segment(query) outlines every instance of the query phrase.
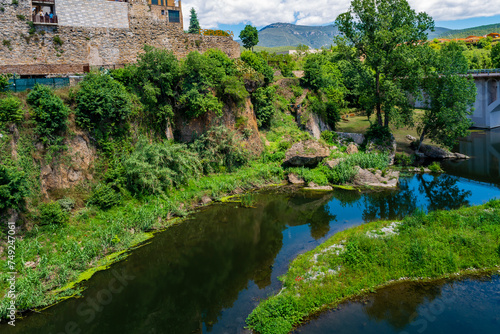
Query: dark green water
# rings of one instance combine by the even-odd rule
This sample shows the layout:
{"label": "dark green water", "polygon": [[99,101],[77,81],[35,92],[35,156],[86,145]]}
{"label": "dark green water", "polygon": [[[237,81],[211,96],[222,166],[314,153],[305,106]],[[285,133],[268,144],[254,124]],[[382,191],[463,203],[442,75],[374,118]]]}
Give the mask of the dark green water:
{"label": "dark green water", "polygon": [[[500,197],[500,189],[495,184],[480,182],[490,179],[497,185],[499,176],[491,165],[487,175],[472,176],[474,168],[467,172],[468,165],[451,165],[449,174],[434,177],[430,175],[411,175],[401,179],[400,190],[391,192],[363,193],[344,191],[316,194],[284,188],[256,194],[257,203],[253,209],[242,208],[233,203],[214,205],[192,215],[190,220],[159,234],[147,245],[133,251],[127,259],[96,275],[86,283],[82,298],[71,299],[54,306],[39,314],[33,314],[16,322],[15,328],[0,325],[0,332],[30,333],[170,333],[174,334],[195,333],[245,333],[244,320],[260,300],[280,290],[281,286],[277,278],[286,272],[289,262],[299,254],[315,247],[337,232],[364,222],[379,219],[398,219],[421,207],[427,210],[456,208],[462,205],[480,204],[492,198]],[[369,314],[370,301],[368,305],[352,303],[354,310],[346,313],[331,312],[323,316],[333,316],[335,321],[344,323],[344,327],[358,326],[361,318],[352,318],[352,314]],[[391,317],[367,317],[365,321],[369,328],[372,322],[386,324],[377,332],[398,333],[406,327],[395,326]],[[413,310],[435,299],[432,295],[423,295],[416,304],[409,287],[409,293],[398,294],[396,300],[403,304],[410,303]],[[481,289],[499,290],[499,279],[490,282],[470,281]],[[300,333],[327,333],[325,329],[318,330],[302,327]],[[500,314],[500,306],[498,302],[489,308],[493,315]],[[485,293],[483,303],[496,302]],[[373,302],[371,309],[378,310],[380,303]],[[435,284],[432,291],[446,289]],[[476,323],[479,332],[483,329],[482,322]],[[475,156],[474,161],[481,160],[482,156]],[[310,325],[322,322],[319,318]],[[382,314],[388,313],[380,305]]]}

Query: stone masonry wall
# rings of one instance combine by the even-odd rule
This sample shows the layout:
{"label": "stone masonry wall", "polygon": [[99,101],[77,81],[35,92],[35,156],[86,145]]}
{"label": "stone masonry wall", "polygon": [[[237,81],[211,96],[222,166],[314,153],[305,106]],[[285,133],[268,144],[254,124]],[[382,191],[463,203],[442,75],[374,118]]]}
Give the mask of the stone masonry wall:
{"label": "stone masonry wall", "polygon": [[55,7],[59,22],[59,26],[82,27],[122,28],[129,29],[128,10],[129,4],[125,2],[98,0],[55,0]]}
{"label": "stone masonry wall", "polygon": [[[0,0],[0,8],[4,8],[0,13],[0,65],[77,65],[88,64],[92,66],[122,64],[136,62],[138,53],[143,52],[143,45],[149,45],[170,50],[178,57],[183,57],[192,51],[204,52],[209,49],[214,48],[220,49],[233,59],[240,56],[240,49],[238,43],[227,37],[215,36],[204,36],[184,33],[179,25],[170,25],[159,20],[151,14],[150,6],[143,0],[130,0],[128,7],[129,28],[111,28],[35,25],[35,34],[29,34],[30,27],[28,22],[31,10],[31,0],[19,0],[19,5],[13,5],[11,0]],[[21,74],[33,74],[26,70],[17,72]],[[56,42],[56,35],[60,38],[62,44]],[[28,20],[22,20],[23,16]]]}

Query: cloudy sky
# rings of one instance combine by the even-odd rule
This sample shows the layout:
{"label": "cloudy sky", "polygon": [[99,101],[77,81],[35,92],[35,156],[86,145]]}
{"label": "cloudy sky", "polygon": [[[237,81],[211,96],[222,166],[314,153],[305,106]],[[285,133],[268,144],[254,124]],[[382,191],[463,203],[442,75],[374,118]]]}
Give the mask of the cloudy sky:
{"label": "cloudy sky", "polygon": [[[351,0],[182,0],[185,27],[189,26],[189,11],[191,7],[195,8],[202,28],[212,28],[231,29],[238,33],[245,24],[251,24],[260,28],[272,23],[279,22],[295,23],[301,25],[324,25],[333,23],[337,15],[347,10]],[[442,26],[450,28],[459,28],[500,22],[500,5],[499,0],[409,0],[410,4],[416,11],[424,11],[431,15],[436,22],[436,26]]]}

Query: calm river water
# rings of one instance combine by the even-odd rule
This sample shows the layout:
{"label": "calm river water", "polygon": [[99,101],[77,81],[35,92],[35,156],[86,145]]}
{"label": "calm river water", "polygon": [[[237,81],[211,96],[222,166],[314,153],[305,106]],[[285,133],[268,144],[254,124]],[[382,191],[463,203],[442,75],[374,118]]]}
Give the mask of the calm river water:
{"label": "calm river water", "polygon": [[[481,204],[491,198],[500,198],[500,131],[475,132],[460,144],[460,151],[475,157],[468,161],[444,163],[447,173],[439,176],[410,174],[402,178],[399,191],[362,193],[339,190],[329,194],[315,194],[286,187],[257,194],[255,208],[241,208],[235,203],[215,204],[192,215],[188,221],[156,235],[149,244],[134,250],[126,260],[115,264],[109,270],[97,273],[86,283],[82,298],[69,299],[42,312],[17,321],[15,328],[0,325],[0,332],[31,334],[164,333],[170,334],[209,333],[245,333],[245,319],[260,300],[279,291],[281,286],[277,277],[285,273],[289,264],[297,255],[315,247],[337,232],[365,222],[380,219],[400,219],[419,207],[428,210],[457,208],[463,205]],[[347,303],[339,310],[325,313],[298,329],[296,333],[389,333],[500,332],[500,279],[494,276],[490,279],[470,279],[432,284],[406,284],[382,290],[362,301]]]}

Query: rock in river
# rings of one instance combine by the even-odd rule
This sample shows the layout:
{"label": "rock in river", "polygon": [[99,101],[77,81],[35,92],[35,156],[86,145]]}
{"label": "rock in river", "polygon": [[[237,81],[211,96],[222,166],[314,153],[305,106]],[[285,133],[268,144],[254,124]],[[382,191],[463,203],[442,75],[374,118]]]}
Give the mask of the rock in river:
{"label": "rock in river", "polygon": [[294,144],[286,153],[286,158],[282,165],[289,166],[294,166],[299,167],[303,166],[308,167],[314,167],[322,160],[330,155],[330,151],[329,148],[313,140],[306,140]]}
{"label": "rock in river", "polygon": [[357,186],[365,186],[383,188],[393,188],[397,187],[398,182],[399,178],[399,171],[390,171],[383,175],[381,170],[377,170],[373,172],[369,170],[360,168],[356,165],[357,173],[352,183]]}

